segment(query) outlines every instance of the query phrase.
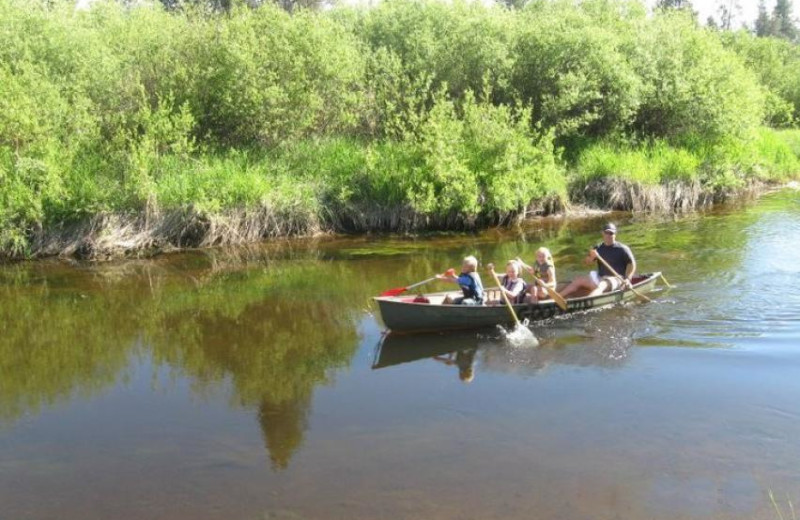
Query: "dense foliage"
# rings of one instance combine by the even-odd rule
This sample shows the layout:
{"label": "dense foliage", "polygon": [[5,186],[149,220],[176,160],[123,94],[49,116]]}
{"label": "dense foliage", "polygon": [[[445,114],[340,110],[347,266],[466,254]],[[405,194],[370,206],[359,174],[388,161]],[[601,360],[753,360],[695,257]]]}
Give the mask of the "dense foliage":
{"label": "dense foliage", "polygon": [[[103,214],[156,214],[188,208],[207,215],[269,207],[271,217],[304,223],[290,229],[332,228],[341,230],[455,228],[501,222],[529,211],[555,207],[566,202],[569,184],[593,176],[581,154],[606,150],[633,151],[654,158],[648,149],[675,149],[683,174],[715,188],[796,174],[772,154],[758,155],[763,142],[794,135],[760,130],[762,124],[793,128],[800,115],[800,52],[788,41],[704,30],[686,13],[667,10],[650,15],[637,0],[531,0],[521,10],[462,1],[399,0],[368,7],[289,12],[267,2],[254,9],[235,1],[225,9],[192,8],[191,2],[165,9],[159,4],[136,8],[119,1],[93,2],[91,10],[76,10],[71,1],[0,0],[0,227],[0,255],[24,255],[36,233]],[[662,182],[664,175],[651,175],[642,180]]]}

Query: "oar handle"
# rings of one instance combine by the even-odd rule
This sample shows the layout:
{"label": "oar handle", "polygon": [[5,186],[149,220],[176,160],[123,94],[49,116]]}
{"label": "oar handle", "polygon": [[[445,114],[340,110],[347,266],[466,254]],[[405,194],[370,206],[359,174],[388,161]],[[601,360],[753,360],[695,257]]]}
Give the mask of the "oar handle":
{"label": "oar handle", "polygon": [[440,279],[440,276],[451,276],[455,280],[455,270],[451,268],[452,269],[448,269],[444,275],[436,275],[428,279],[403,287],[395,288],[387,290],[381,293],[380,296],[385,297],[395,297],[409,290],[420,286],[428,283],[435,280]]}
{"label": "oar handle", "polygon": [[435,276],[420,282],[415,283],[405,287],[405,290],[409,290],[436,280],[437,280],[438,276]]}
{"label": "oar handle", "polygon": [[[613,274],[616,278],[620,280],[624,288],[625,279],[615,270],[604,260],[600,254],[596,252],[596,257],[601,264]],[[653,301],[648,297],[640,293],[634,288],[631,286],[630,288],[634,294],[643,299],[649,302]]]}
{"label": "oar handle", "polygon": [[517,326],[522,326],[505,292],[492,265],[489,270],[494,279],[496,283],[500,288],[500,292],[503,299],[505,303]]}

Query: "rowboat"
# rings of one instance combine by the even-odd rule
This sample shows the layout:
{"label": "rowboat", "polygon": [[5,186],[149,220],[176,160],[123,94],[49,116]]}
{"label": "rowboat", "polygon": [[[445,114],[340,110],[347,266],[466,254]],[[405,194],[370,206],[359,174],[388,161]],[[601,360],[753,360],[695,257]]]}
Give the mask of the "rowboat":
{"label": "rowboat", "polygon": [[[471,306],[448,304],[442,304],[446,297],[460,296],[460,292],[448,291],[425,294],[420,299],[419,295],[393,296],[379,296],[374,298],[385,326],[394,333],[404,334],[490,327],[512,323],[513,319],[510,314],[508,308],[501,304],[493,305]],[[536,303],[513,304],[513,308],[521,320],[526,318],[530,321],[544,320],[555,316],[604,307],[631,300],[644,293],[652,290],[661,274],[659,271],[635,276],[631,281],[636,292],[629,289],[624,290],[620,289],[594,296],[576,296],[566,300],[567,306],[566,310],[560,309],[552,299],[541,300]],[[492,298],[491,289],[487,295]]]}

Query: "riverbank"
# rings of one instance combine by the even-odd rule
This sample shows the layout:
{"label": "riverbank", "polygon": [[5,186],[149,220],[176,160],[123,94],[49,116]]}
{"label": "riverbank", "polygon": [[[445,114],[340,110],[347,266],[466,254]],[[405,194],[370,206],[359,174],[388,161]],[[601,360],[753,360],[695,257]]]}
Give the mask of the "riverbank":
{"label": "riverbank", "polygon": [[[312,213],[302,212],[291,215],[266,205],[251,209],[230,210],[212,214],[190,207],[184,210],[173,210],[145,215],[121,214],[97,215],[85,221],[38,231],[32,236],[30,250],[24,255],[6,255],[7,260],[16,260],[52,257],[71,257],[84,260],[102,261],[128,256],[138,257],[198,248],[251,244],[271,239],[354,232],[351,227],[339,227],[330,221],[324,221]],[[644,186],[614,179],[594,182],[585,188],[584,199],[607,200],[605,207],[574,202],[560,208],[535,206],[529,212],[517,214],[504,224],[512,225],[544,216],[560,215],[565,218],[581,218],[613,211],[667,211],[675,213],[710,207],[716,202],[755,197],[778,186],[777,184],[751,183],[734,191],[719,193],[704,190],[696,184],[672,184],[668,186]],[[405,232],[447,230],[454,228],[430,226],[425,216],[409,211],[392,213],[391,208],[385,208],[386,218],[376,220],[384,224],[373,229],[361,228],[359,232],[392,231],[391,222],[417,223],[418,227],[407,228]],[[475,230],[489,223],[476,221],[453,221],[461,230]]]}
{"label": "riverbank", "polygon": [[[46,218],[39,224],[6,240],[0,254],[7,260],[61,256],[92,260],[155,254],[183,249],[246,244],[277,238],[339,233],[415,233],[435,231],[472,231],[491,226],[511,226],[529,218],[556,214],[579,215],[591,210],[672,213],[690,212],[744,196],[750,196],[800,178],[800,130],[762,130],[747,146],[733,145],[702,148],[674,147],[660,142],[636,146],[601,141],[584,147],[569,164],[549,146],[523,139],[498,149],[473,143],[469,144],[485,162],[504,160],[505,172],[466,160],[449,164],[461,177],[456,179],[436,168],[443,156],[414,143],[367,143],[341,139],[313,142],[280,153],[173,156],[161,157],[150,166],[155,172],[143,186],[136,178],[100,188],[97,176],[67,175],[53,193],[63,198],[47,201],[48,191],[42,190],[38,204]],[[75,204],[106,208],[83,216]]]}
{"label": "riverbank", "polygon": [[[39,209],[36,225],[14,225],[13,203],[0,225],[4,234],[0,256],[7,260],[61,256],[92,260],[147,255],[183,249],[246,244],[277,238],[339,233],[415,233],[435,231],[472,231],[491,226],[510,226],[535,216],[580,214],[588,210],[672,213],[691,212],[800,179],[800,130],[764,130],[748,145],[696,149],[674,147],[661,143],[634,146],[600,141],[583,148],[570,163],[560,158],[550,144],[520,138],[497,149],[473,142],[468,145],[485,164],[451,155],[448,170],[443,172],[438,163],[448,156],[415,143],[369,143],[340,139],[304,143],[302,147],[271,153],[240,153],[160,157],[150,165],[152,174],[143,178],[128,177],[115,183],[103,182],[103,178],[80,170],[67,172],[49,185],[40,181],[38,191],[17,189],[17,211]],[[0,189],[11,201],[16,186],[11,182]],[[493,161],[503,160],[505,171],[485,166]],[[30,180],[37,171],[34,164],[27,172]]]}

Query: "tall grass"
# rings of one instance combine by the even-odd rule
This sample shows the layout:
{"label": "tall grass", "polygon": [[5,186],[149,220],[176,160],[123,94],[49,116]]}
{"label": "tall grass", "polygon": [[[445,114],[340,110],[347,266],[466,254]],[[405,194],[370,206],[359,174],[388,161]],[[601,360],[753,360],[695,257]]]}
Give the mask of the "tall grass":
{"label": "tall grass", "polygon": [[605,141],[598,142],[584,148],[578,156],[572,173],[571,190],[574,198],[588,202],[611,205],[619,209],[644,209],[667,210],[695,208],[730,196],[737,191],[762,183],[779,183],[800,176],[800,131],[761,128],[748,140],[707,141],[700,139],[686,139],[683,146],[670,145],[660,139],[639,145]]}

